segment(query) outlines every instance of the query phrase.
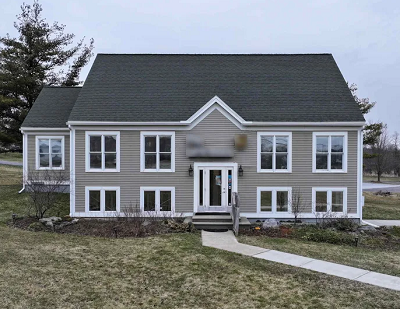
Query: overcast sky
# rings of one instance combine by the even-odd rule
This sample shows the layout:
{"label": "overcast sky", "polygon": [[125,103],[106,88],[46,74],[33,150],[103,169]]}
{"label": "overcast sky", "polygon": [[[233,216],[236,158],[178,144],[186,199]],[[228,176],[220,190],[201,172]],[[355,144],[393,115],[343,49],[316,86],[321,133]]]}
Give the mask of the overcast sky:
{"label": "overcast sky", "polygon": [[[95,39],[95,53],[332,53],[336,60],[346,80],[359,86],[359,97],[368,97],[373,101],[377,101],[376,107],[366,116],[367,120],[387,122],[390,132],[400,131],[400,54],[400,1],[334,0],[297,1],[293,0],[272,0],[253,1],[249,0],[183,1],[161,0],[157,1],[145,0],[141,1],[115,0],[70,0],[66,1],[52,0],[42,1],[43,15],[49,22],[57,21],[66,25],[66,30],[75,34],[79,38],[84,36]],[[0,35],[8,33],[15,35],[13,24],[20,9],[21,1],[0,0],[2,15],[0,26]],[[94,57],[91,62],[82,72],[81,79],[85,79]],[[29,4],[34,0],[24,0]]]}

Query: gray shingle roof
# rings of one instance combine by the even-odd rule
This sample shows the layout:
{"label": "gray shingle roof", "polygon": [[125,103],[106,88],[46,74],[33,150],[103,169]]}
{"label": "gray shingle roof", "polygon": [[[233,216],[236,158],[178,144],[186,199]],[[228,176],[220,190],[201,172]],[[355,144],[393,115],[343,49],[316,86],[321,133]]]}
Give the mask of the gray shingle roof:
{"label": "gray shingle roof", "polygon": [[80,87],[44,87],[40,93],[33,106],[24,121],[21,127],[60,128],[67,127],[66,123],[70,113],[75,103],[79,93],[82,88]]}
{"label": "gray shingle roof", "polygon": [[216,95],[247,121],[315,122],[365,121],[348,88],[344,79],[331,54],[270,55],[266,54],[258,55],[212,55],[108,54],[98,54],[68,120],[77,121],[174,121],[186,120],[212,98]]}

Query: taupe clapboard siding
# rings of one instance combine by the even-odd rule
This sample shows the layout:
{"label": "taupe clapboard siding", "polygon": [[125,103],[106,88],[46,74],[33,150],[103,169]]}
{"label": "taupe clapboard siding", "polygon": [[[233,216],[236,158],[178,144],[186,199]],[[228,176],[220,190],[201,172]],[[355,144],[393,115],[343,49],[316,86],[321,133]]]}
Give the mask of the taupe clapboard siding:
{"label": "taupe clapboard siding", "polygon": [[64,131],[62,132],[37,132],[28,134],[27,140],[28,156],[27,160],[28,162],[28,168],[27,166],[28,173],[32,170],[36,170],[36,136],[64,136],[64,153],[65,159],[64,157],[65,163],[64,167],[65,179],[69,180],[70,166],[70,141],[69,132]]}
{"label": "taupe clapboard siding", "polygon": [[[186,133],[193,133],[203,135],[206,145],[216,147],[234,145],[234,135],[238,133],[246,133],[248,137],[248,148],[243,151],[235,151],[234,158],[222,159],[196,159],[194,162],[236,162],[243,167],[244,175],[238,178],[238,189],[241,199],[241,211],[256,213],[257,186],[289,186],[295,188],[300,188],[305,200],[309,202],[311,213],[311,203],[312,187],[322,186],[331,187],[339,186],[348,188],[348,213],[356,213],[357,209],[357,131],[348,131],[348,174],[312,174],[312,131],[292,131],[292,173],[257,173],[257,131],[242,131],[216,109],[190,131],[175,131],[176,144],[175,165],[175,173],[140,173],[140,131],[121,130],[120,142],[121,158],[120,173],[85,173],[85,130],[76,131],[76,212],[84,212],[85,186],[121,186],[121,208],[130,204],[139,205],[140,193],[140,186],[175,186],[176,194],[175,203],[177,212],[193,212],[193,177],[188,176],[188,168],[194,161],[186,157]],[[344,131],[335,128],[328,131]],[[323,131],[327,131],[326,127]]]}

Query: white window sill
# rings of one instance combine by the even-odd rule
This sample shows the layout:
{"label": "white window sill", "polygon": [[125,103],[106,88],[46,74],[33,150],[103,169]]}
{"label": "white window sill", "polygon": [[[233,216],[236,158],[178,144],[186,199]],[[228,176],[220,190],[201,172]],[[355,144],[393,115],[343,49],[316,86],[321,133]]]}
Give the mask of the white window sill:
{"label": "white window sill", "polygon": [[290,170],[271,170],[261,169],[256,172],[261,173],[292,173],[292,171]]}
{"label": "white window sill", "polygon": [[40,167],[35,170],[65,170],[64,167],[53,168],[47,167]]}
{"label": "white window sill", "polygon": [[313,170],[313,173],[335,173],[333,174],[338,173],[347,173],[347,171],[343,170]]}
{"label": "white window sill", "polygon": [[120,171],[116,169],[89,169],[90,170],[86,170],[85,172],[92,173],[119,173]]}
{"label": "white window sill", "polygon": [[174,170],[170,169],[158,169],[160,170],[154,169],[143,169],[145,170],[141,170],[141,172],[150,173],[158,173],[156,172],[160,173],[165,172],[170,173],[175,172]]}

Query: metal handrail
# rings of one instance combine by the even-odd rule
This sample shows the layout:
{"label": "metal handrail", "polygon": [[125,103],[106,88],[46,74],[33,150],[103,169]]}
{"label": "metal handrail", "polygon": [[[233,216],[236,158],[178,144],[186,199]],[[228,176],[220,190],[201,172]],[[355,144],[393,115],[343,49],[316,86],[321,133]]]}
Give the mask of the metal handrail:
{"label": "metal handrail", "polygon": [[233,231],[236,236],[239,234],[239,229],[240,211],[240,201],[239,196],[237,192],[233,192],[232,195],[232,211],[233,227]]}

